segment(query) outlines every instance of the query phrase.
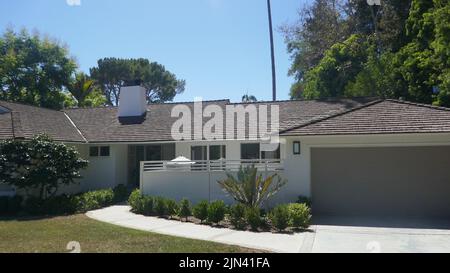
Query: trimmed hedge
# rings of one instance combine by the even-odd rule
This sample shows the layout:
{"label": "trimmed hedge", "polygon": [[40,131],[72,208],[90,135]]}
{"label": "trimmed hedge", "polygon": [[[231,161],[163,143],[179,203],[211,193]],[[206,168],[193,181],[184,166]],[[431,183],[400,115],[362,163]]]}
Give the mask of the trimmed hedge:
{"label": "trimmed hedge", "polygon": [[226,206],[224,202],[225,201],[220,200],[218,201],[211,202],[208,208],[208,214],[207,218],[209,222],[215,223],[217,224],[224,219],[226,211]]}
{"label": "trimmed hedge", "polygon": [[247,208],[245,212],[245,218],[252,230],[256,231],[262,225],[261,214],[261,210],[258,208]]}
{"label": "trimmed hedge", "polygon": [[311,211],[309,207],[305,204],[304,203],[300,204],[293,203],[288,205],[289,215],[290,219],[289,220],[289,225],[296,228],[300,228],[304,229],[309,227],[310,222],[311,218]]}
{"label": "trimmed hedge", "polygon": [[36,197],[31,197],[27,198],[23,207],[24,212],[31,215],[64,215],[78,213],[83,213],[90,210],[98,209],[112,205],[118,200],[123,199],[124,192],[123,189],[124,185],[120,185],[113,189],[97,190],[75,195],[67,195],[65,194],[48,198],[43,200]]}
{"label": "trimmed hedge", "polygon": [[3,196],[1,197],[0,198],[0,215],[3,216],[10,216],[15,215],[18,213],[22,210],[22,201],[23,201],[22,197],[18,196],[11,197]]}
{"label": "trimmed hedge", "polygon": [[201,221],[202,224],[207,218],[208,214],[209,201],[204,200],[200,202],[193,208],[193,213],[194,217],[195,217]]}
{"label": "trimmed hedge", "polygon": [[245,229],[247,225],[246,218],[246,211],[247,207],[244,205],[239,203],[232,206],[231,206],[229,215],[231,224],[237,229]]}
{"label": "trimmed hedge", "polygon": [[274,208],[269,215],[269,217],[272,223],[272,225],[280,231],[284,230],[288,227],[290,218],[288,206],[284,204],[283,205],[279,205]]}
{"label": "trimmed hedge", "polygon": [[[241,204],[237,204],[233,205],[228,209],[224,202],[219,200],[211,203],[205,200],[200,202],[191,209],[191,205],[188,199],[184,199],[179,203],[171,199],[160,197],[143,196],[139,190],[135,190],[131,194],[128,200],[133,212],[146,215],[173,216],[177,213],[180,218],[187,219],[191,214],[202,222],[206,220],[210,223],[217,224],[224,220],[226,213],[228,221],[237,229],[246,229],[248,225],[252,230],[257,231],[260,227],[270,225],[270,224],[278,230],[282,231],[289,227],[305,229],[309,226],[311,215],[311,209],[305,204],[296,203],[279,205],[270,211],[266,217],[264,210],[257,208],[251,208]],[[267,218],[271,220],[267,223]]]}

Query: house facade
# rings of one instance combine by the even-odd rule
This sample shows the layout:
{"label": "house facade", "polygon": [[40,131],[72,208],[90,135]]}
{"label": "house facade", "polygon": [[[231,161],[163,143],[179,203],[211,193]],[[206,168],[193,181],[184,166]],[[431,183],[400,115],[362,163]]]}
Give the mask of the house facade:
{"label": "house facade", "polygon": [[[203,102],[202,110],[212,105],[218,109],[225,109],[232,106],[245,107],[277,106],[279,110],[278,132],[280,145],[275,150],[264,150],[265,141],[258,137],[204,139],[190,138],[181,140],[173,138],[173,125],[181,117],[173,114],[173,108],[181,105],[185,108],[194,110],[195,102],[144,105],[145,101],[141,87],[130,87],[121,91],[120,107],[81,108],[56,111],[19,104],[0,101],[0,139],[29,139],[40,133],[46,133],[54,139],[76,147],[84,159],[89,159],[89,168],[83,171],[80,183],[66,190],[74,192],[113,187],[121,183],[140,189],[146,194],[159,195],[179,199],[186,197],[193,201],[222,199],[232,202],[217,186],[217,180],[224,178],[227,172],[235,173],[241,165],[255,165],[262,175],[276,174],[289,182],[271,201],[270,205],[280,202],[293,202],[300,196],[311,197],[314,215],[441,217],[450,217],[450,109],[402,101],[371,98],[310,100],[246,103],[235,103],[225,100]],[[244,135],[249,136],[253,124],[247,121]],[[190,161],[174,163],[173,159],[182,157]],[[213,117],[202,116],[202,126]],[[7,192],[11,190],[2,185],[0,191]],[[269,128],[276,122],[269,118]],[[198,130],[193,123],[192,135]],[[223,127],[227,127],[224,118]]]}

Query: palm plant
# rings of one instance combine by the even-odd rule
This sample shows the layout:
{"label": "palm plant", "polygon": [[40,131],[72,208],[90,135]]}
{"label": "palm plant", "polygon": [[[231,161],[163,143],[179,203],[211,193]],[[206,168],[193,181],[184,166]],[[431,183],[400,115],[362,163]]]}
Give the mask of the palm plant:
{"label": "palm plant", "polygon": [[94,80],[93,80],[87,75],[81,72],[77,74],[75,78],[68,86],[68,90],[77,101],[77,107],[95,106],[99,106],[105,103],[106,100]]}
{"label": "palm plant", "polygon": [[218,182],[221,188],[229,195],[238,202],[250,207],[258,207],[260,206],[271,197],[277,193],[288,181],[284,180],[277,174],[270,175],[265,178],[260,174],[257,174],[257,169],[253,164],[252,166],[242,167],[241,165],[236,178],[231,173],[227,173],[227,179]]}

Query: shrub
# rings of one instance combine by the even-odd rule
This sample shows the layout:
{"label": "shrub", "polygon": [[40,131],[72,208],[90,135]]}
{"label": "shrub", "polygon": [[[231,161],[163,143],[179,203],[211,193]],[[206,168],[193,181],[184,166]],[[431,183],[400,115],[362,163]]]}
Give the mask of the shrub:
{"label": "shrub", "polygon": [[167,213],[167,208],[166,199],[162,197],[156,197],[154,200],[154,210],[158,216],[165,216]]}
{"label": "shrub", "polygon": [[133,190],[128,199],[128,203],[131,207],[131,211],[137,213],[142,213],[143,209],[142,208],[142,195],[139,189],[134,189],[136,190]]}
{"label": "shrub", "polygon": [[245,218],[246,211],[246,207],[243,205],[238,203],[230,207],[230,221],[233,226],[237,229],[245,229],[245,228],[247,224]]}
{"label": "shrub", "polygon": [[209,202],[205,200],[197,204],[193,209],[193,215],[202,222],[207,219],[208,213]]}
{"label": "shrub", "polygon": [[311,199],[305,196],[299,196],[296,202],[297,203],[301,204],[305,204],[306,206],[311,207]]}
{"label": "shrub", "polygon": [[0,215],[14,215],[20,212],[22,208],[22,197],[17,195],[13,197],[0,197]]}
{"label": "shrub", "polygon": [[191,216],[191,205],[188,199],[182,199],[180,203],[179,216],[183,218],[184,217],[187,222],[189,216]]}
{"label": "shrub", "polygon": [[289,223],[289,210],[287,205],[277,205],[272,211],[269,216],[272,223],[274,227],[281,231],[287,228]]}
{"label": "shrub", "polygon": [[83,212],[86,211],[98,209],[108,206],[112,204],[113,204],[114,197],[114,193],[112,189],[109,189],[105,190],[100,190],[87,192],[82,194],[78,196],[79,208],[79,210]]}
{"label": "shrub", "polygon": [[152,215],[155,213],[154,206],[154,198],[150,196],[141,196],[139,200],[139,204],[140,210],[138,213],[145,215]]}
{"label": "shrub", "polygon": [[121,184],[120,184],[113,189],[114,195],[114,203],[117,203],[122,202],[127,200],[129,193],[128,189],[125,185]]}
{"label": "shrub", "polygon": [[311,216],[310,208],[305,204],[298,204],[294,203],[288,205],[289,215],[290,218],[289,223],[292,226],[298,228],[308,228],[310,222]]}
{"label": "shrub", "polygon": [[72,214],[76,213],[79,209],[79,203],[77,199],[73,196],[67,195],[62,195],[58,196],[52,197],[46,199],[42,201],[40,214],[56,215],[67,214]]}
{"label": "shrub", "polygon": [[167,213],[169,216],[173,216],[178,214],[179,207],[176,201],[171,199],[167,199],[166,202],[167,209]]}
{"label": "shrub", "polygon": [[262,224],[261,217],[261,210],[258,208],[256,208],[248,207],[245,212],[245,216],[246,220],[250,226],[252,230],[256,231],[261,225]]}
{"label": "shrub", "polygon": [[40,198],[33,196],[31,196],[27,198],[25,202],[24,211],[28,214],[33,215],[37,215],[42,213],[43,211],[43,200],[40,199]]}
{"label": "shrub", "polygon": [[221,201],[215,201],[210,204],[208,208],[208,218],[207,216],[208,221],[212,222],[217,224],[224,219],[225,214],[226,210],[226,207],[223,201],[219,200]]}

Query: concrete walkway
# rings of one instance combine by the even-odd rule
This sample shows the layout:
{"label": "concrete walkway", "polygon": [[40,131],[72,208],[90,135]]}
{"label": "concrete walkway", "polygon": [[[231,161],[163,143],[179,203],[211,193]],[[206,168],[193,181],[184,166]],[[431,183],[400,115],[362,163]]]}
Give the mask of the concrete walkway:
{"label": "concrete walkway", "polygon": [[379,252],[398,253],[414,253],[443,252],[450,253],[450,225],[439,226],[439,228],[411,228],[389,227],[373,227],[373,224],[364,226],[364,222],[360,221],[351,225],[311,225],[311,232],[292,234],[257,233],[246,231],[239,231],[223,228],[215,228],[208,226],[137,215],[130,212],[130,206],[115,206],[88,212],[87,216],[97,220],[125,227],[146,231],[175,236],[209,241],[275,252],[291,253],[330,252],[375,253]]}
{"label": "concrete walkway", "polygon": [[265,232],[259,233],[244,231],[238,231],[225,228],[216,228],[205,225],[200,225],[171,220],[162,219],[154,217],[148,217],[131,213],[129,206],[119,205],[85,213],[89,218],[125,227],[167,235],[203,240],[232,245],[236,245],[244,247],[264,250],[274,252],[284,252],[293,253],[300,252],[301,248],[305,241],[309,238],[308,233],[288,234],[277,234]]}

